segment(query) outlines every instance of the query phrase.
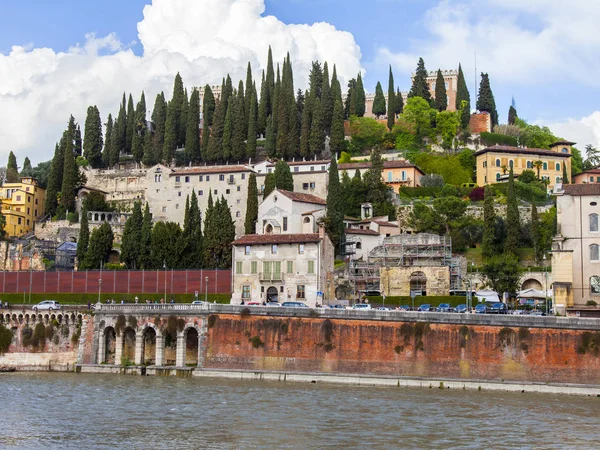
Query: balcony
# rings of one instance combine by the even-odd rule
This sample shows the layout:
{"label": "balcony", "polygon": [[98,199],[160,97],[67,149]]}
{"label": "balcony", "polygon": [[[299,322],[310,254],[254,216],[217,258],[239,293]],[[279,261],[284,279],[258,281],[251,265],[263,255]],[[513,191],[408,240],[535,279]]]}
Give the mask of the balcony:
{"label": "balcony", "polygon": [[259,280],[262,281],[269,282],[273,282],[277,281],[280,282],[284,280],[284,274],[282,273],[260,272],[262,273],[259,273]]}

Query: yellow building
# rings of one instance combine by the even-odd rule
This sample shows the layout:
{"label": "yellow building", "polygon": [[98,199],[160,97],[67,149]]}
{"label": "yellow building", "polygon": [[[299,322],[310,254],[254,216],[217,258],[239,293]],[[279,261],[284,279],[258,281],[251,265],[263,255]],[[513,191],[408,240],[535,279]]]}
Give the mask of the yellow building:
{"label": "yellow building", "polygon": [[6,219],[5,231],[9,237],[19,237],[33,230],[35,220],[43,216],[45,212],[45,189],[38,187],[36,178],[28,177],[22,177],[19,183],[5,183],[0,189],[0,200],[2,204],[2,213]]}
{"label": "yellow building", "polygon": [[571,171],[571,147],[576,143],[565,141],[560,141],[551,145],[550,150],[533,148],[504,146],[496,145],[476,152],[476,164],[477,184],[481,186],[506,181],[511,167],[515,176],[519,175],[525,170],[532,170],[542,179],[548,180],[548,187],[553,189],[556,184],[562,182],[563,162],[569,175]]}
{"label": "yellow building", "polygon": [[[383,160],[382,181],[391,187],[396,194],[401,187],[419,187],[421,178],[424,174],[420,168],[405,160]],[[355,162],[351,163],[343,163],[338,165],[340,180],[345,171],[351,179],[354,175],[356,170],[359,170],[362,177],[371,167],[371,162]]]}

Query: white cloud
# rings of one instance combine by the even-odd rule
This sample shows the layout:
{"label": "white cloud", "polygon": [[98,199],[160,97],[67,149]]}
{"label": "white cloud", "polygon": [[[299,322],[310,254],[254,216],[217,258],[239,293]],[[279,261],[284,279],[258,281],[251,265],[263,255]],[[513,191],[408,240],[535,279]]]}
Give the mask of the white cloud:
{"label": "white cloud", "polygon": [[97,104],[105,121],[109,112],[115,113],[123,91],[132,92],[136,99],[144,89],[149,109],[153,104],[155,95],[162,90],[170,97],[174,74],[179,71],[187,87],[218,83],[228,72],[236,84],[238,79],[245,79],[246,63],[251,61],[255,78],[260,80],[260,71],[266,64],[268,46],[272,45],[275,62],[281,61],[289,50],[294,66],[295,81],[304,88],[313,59],[336,64],[343,84],[360,70],[361,52],[352,35],[325,23],[288,25],[271,16],[264,16],[264,0],[155,0],[144,8],[144,18],[138,25],[139,40],[143,48],[143,56],[137,56],[113,35],[99,38],[89,34],[83,47],[74,47],[65,52],[56,52],[52,49],[15,46],[8,55],[0,54],[0,124],[0,164],[7,159],[8,151],[17,153],[19,163],[28,155],[33,163],[52,158],[54,146],[72,113],[83,127],[87,106]]}
{"label": "white cloud", "polygon": [[568,119],[564,121],[543,124],[550,127],[555,135],[564,137],[570,140],[577,142],[577,146],[582,152],[586,145],[590,144],[600,149],[600,111],[596,111],[590,115],[579,119]]}

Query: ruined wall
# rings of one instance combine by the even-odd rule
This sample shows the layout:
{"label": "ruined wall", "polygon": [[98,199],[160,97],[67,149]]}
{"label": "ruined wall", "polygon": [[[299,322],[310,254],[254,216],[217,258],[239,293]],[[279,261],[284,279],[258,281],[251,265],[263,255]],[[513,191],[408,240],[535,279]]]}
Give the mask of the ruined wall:
{"label": "ruined wall", "polygon": [[600,340],[600,332],[530,328],[511,328],[441,324],[389,322],[332,319],[266,318],[249,316],[221,315],[208,320],[208,329],[204,368],[291,371],[405,376],[410,377],[443,377],[447,378],[600,384],[600,359],[597,344]]}
{"label": "ruined wall", "polygon": [[425,274],[426,280],[426,291],[428,296],[441,296],[448,295],[450,288],[450,272],[449,267],[445,266],[426,267],[422,266],[411,266],[407,267],[390,267],[389,269],[381,268],[380,283],[381,289],[388,296],[411,296],[411,276],[417,272],[421,272]]}

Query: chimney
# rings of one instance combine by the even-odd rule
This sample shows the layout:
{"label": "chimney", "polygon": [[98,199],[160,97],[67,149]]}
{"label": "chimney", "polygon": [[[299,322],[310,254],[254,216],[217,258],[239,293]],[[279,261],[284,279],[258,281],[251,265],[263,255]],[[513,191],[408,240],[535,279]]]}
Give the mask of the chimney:
{"label": "chimney", "polygon": [[323,240],[325,237],[326,235],[324,222],[323,224],[322,222],[318,224],[319,238]]}

